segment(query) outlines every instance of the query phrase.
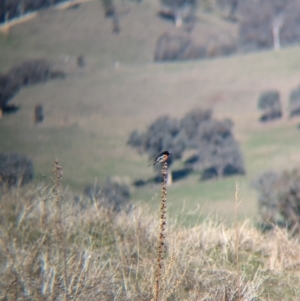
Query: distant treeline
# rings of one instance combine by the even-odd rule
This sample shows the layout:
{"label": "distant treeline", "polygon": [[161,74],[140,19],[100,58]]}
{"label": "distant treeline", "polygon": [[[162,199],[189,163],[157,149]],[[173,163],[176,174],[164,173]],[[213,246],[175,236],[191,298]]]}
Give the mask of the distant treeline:
{"label": "distant treeline", "polygon": [[47,81],[51,79],[61,79],[67,77],[64,71],[56,69],[53,67],[52,63],[44,59],[33,59],[31,60],[23,61],[23,62],[13,67],[5,73],[0,73],[0,113],[5,112],[9,108],[8,103],[19,91],[23,87],[32,85]]}
{"label": "distant treeline", "polygon": [[68,2],[65,0],[5,0],[1,0],[0,3],[0,23],[3,23],[13,19],[21,16],[27,13],[33,12],[38,10],[47,8],[63,2]]}

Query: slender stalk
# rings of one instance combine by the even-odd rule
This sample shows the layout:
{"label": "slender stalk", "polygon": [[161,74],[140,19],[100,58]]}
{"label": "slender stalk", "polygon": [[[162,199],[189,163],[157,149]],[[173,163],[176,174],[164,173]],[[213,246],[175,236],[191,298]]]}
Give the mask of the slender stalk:
{"label": "slender stalk", "polygon": [[67,269],[67,261],[66,244],[63,224],[62,221],[62,212],[61,205],[60,186],[61,184],[63,171],[61,166],[60,165],[58,160],[56,159],[53,165],[54,169],[54,173],[56,177],[53,192],[55,200],[56,212],[56,233],[58,241],[61,244],[62,248],[63,270],[64,277],[65,295],[64,294],[65,300],[69,300],[69,285]]}
{"label": "slender stalk", "polygon": [[239,253],[239,231],[237,221],[237,214],[238,206],[240,205],[239,196],[239,182],[236,182],[235,193],[235,247],[236,259],[236,263],[237,277],[236,282],[238,293],[238,301],[242,300],[241,299],[240,282],[240,272]]}
{"label": "slender stalk", "polygon": [[157,267],[155,283],[155,296],[154,300],[157,301],[159,297],[160,283],[162,271],[162,263],[164,251],[165,239],[165,234],[164,234],[166,227],[166,215],[167,209],[166,205],[167,197],[167,162],[164,162],[162,168],[162,175],[163,177],[161,193],[160,217],[160,228],[158,240],[157,257]]}

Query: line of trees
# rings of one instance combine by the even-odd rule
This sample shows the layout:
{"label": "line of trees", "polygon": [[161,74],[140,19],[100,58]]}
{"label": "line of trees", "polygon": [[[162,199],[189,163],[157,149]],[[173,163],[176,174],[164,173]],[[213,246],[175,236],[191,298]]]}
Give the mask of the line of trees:
{"label": "line of trees", "polygon": [[4,112],[9,108],[8,102],[17,94],[22,87],[31,85],[46,81],[51,79],[60,78],[65,78],[66,74],[62,70],[58,70],[54,68],[52,64],[48,61],[44,59],[34,59],[25,61],[13,67],[8,71],[6,73],[0,74],[0,116]]}
{"label": "line of trees", "polygon": [[0,23],[3,23],[15,18],[19,17],[27,13],[50,7],[56,4],[67,1],[65,0],[1,0],[0,7]]}
{"label": "line of trees", "polygon": [[[145,132],[133,131],[130,135],[128,142],[129,145],[138,150],[139,153],[147,153],[150,160],[163,150],[169,150],[172,154],[169,160],[169,167],[176,160],[181,160],[186,150],[194,150],[194,155],[186,161],[188,168],[192,168],[201,172],[203,178],[212,177],[221,177],[233,174],[244,174],[245,170],[243,158],[240,150],[239,145],[234,136],[232,130],[233,123],[229,120],[219,120],[212,118],[212,112],[209,110],[196,109],[188,113],[180,120],[167,116],[160,117],[151,124],[149,126]],[[169,169],[168,182],[171,183],[171,169]]]}
{"label": "line of trees", "polygon": [[195,22],[199,21],[196,16],[196,12],[199,6],[195,0],[161,0],[161,5],[160,16],[173,21],[177,28],[182,27],[184,30],[174,32],[165,32],[158,38],[154,57],[155,61],[181,60],[203,58],[228,55],[238,51],[243,52],[271,48],[275,50],[280,50],[282,46],[300,43],[300,2],[297,0],[249,0],[245,1],[239,0],[218,0],[214,2],[214,8],[222,13],[225,18],[231,22],[237,22],[238,30],[238,36],[230,37],[229,33],[225,39],[223,33],[215,34],[208,38],[202,46],[195,42],[190,34],[194,27]]}

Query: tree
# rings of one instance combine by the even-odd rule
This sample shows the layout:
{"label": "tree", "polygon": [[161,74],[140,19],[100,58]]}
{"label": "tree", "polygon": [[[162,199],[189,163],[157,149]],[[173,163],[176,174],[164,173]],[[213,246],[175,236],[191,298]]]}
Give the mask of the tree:
{"label": "tree", "polygon": [[[299,31],[300,27],[299,20],[300,6],[297,0],[288,0],[284,1],[280,0],[260,0],[256,1],[243,1],[241,4],[241,12],[242,16],[239,29],[241,42],[243,47],[249,49],[256,49],[273,47],[274,50],[279,50],[282,46],[282,44],[290,44],[300,40],[300,36]],[[290,39],[292,35],[293,40]]]}
{"label": "tree", "polygon": [[119,33],[121,29],[120,27],[119,16],[118,14],[113,0],[101,0],[104,11],[105,17],[108,18],[112,18],[113,33]]}
{"label": "tree", "polygon": [[20,88],[20,86],[19,82],[13,80],[9,75],[5,74],[0,74],[0,111],[2,112],[5,108],[6,107],[8,102],[17,94]]}
{"label": "tree", "polygon": [[197,1],[195,0],[161,0],[161,4],[166,7],[167,7],[167,10],[162,10],[162,15],[166,15],[170,16],[174,19],[175,25],[177,28],[181,27],[184,23],[189,21],[193,18],[196,7]]}
{"label": "tree", "polygon": [[198,160],[195,162],[195,166],[203,170],[202,177],[204,178],[216,176],[220,178],[225,175],[238,174],[245,174],[245,169],[242,155],[240,151],[239,146],[232,133],[232,122],[228,120],[219,121],[214,119],[210,119],[201,123],[199,127],[196,135],[193,139],[193,143],[197,151]]}
{"label": "tree", "polygon": [[104,11],[105,18],[106,17],[113,17],[115,11],[115,7],[113,1],[114,0],[101,0]]}
{"label": "tree", "polygon": [[260,118],[261,121],[265,122],[274,120],[282,117],[282,111],[279,92],[275,90],[269,90],[262,92],[258,100],[258,107],[262,112],[263,115]]}
{"label": "tree", "polygon": [[297,116],[295,115],[300,115],[300,86],[298,86],[298,87],[292,90],[289,97],[289,113],[290,117]]}
{"label": "tree", "polygon": [[180,126],[184,131],[188,139],[190,148],[194,148],[194,140],[198,133],[199,127],[200,125],[206,121],[210,120],[212,116],[212,114],[211,110],[205,110],[197,108],[189,112],[184,116],[180,122]]}
{"label": "tree", "polygon": [[[210,110],[195,109],[186,114],[181,120],[179,120],[166,116],[159,118],[149,126],[146,132],[140,133],[136,131],[132,132],[128,141],[129,145],[135,148],[141,153],[145,152],[149,154],[150,159],[152,159],[163,150],[167,150],[171,152],[170,165],[176,160],[180,160],[185,150],[194,150],[195,153],[194,160],[189,160],[190,167],[203,171],[204,179],[209,171],[215,176],[221,177],[225,175],[236,174],[244,174],[245,170],[242,155],[240,151],[239,146],[232,133],[232,122],[228,120],[220,121],[212,119],[212,114]],[[171,180],[169,172],[169,182]]]}
{"label": "tree", "polygon": [[34,115],[34,120],[35,124],[42,123],[44,120],[44,109],[43,105],[37,105],[35,106]]}
{"label": "tree", "polygon": [[148,128],[146,132],[142,133],[135,131],[131,133],[127,144],[135,148],[141,153],[146,152],[149,156],[150,160],[154,159],[161,151],[167,150],[171,152],[171,155],[168,161],[169,170],[168,171],[168,184],[172,184],[172,175],[170,167],[175,160],[181,159],[184,151],[187,145],[187,140],[184,132],[180,130],[180,122],[176,119],[172,118],[168,116],[163,116],[154,121]]}

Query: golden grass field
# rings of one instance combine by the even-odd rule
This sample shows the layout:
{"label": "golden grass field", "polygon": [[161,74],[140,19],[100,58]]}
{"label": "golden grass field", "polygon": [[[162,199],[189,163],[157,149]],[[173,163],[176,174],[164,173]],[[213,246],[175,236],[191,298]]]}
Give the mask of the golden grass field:
{"label": "golden grass field", "polygon": [[[21,109],[16,114],[6,115],[0,120],[0,136],[1,150],[23,152],[34,161],[37,182],[45,176],[49,179],[52,161],[58,157],[65,171],[64,184],[79,194],[86,184],[102,183],[108,175],[129,184],[138,179],[151,179],[154,175],[153,169],[147,167],[149,157],[139,155],[125,144],[133,129],[143,130],[158,117],[165,114],[180,118],[187,112],[196,107],[212,108],[215,118],[231,118],[235,123],[234,131],[244,155],[247,175],[204,182],[199,181],[199,174],[195,173],[170,187],[168,197],[172,200],[170,210],[188,222],[196,221],[199,210],[203,215],[212,214],[231,219],[234,207],[234,189],[236,181],[240,182],[241,204],[238,216],[252,218],[257,215],[256,193],[251,187],[251,182],[259,173],[269,169],[280,170],[297,166],[300,161],[299,149],[300,145],[298,120],[288,120],[287,115],[281,120],[264,126],[258,122],[257,98],[264,89],[275,88],[281,92],[284,109],[286,114],[290,91],[300,83],[300,56],[299,47],[290,47],[279,52],[267,51],[215,59],[161,64],[152,62],[156,39],[164,31],[173,29],[174,25],[157,18],[159,4],[147,0],[139,4],[124,2],[116,2],[120,17],[121,33],[113,36],[111,20],[104,18],[100,1],[93,1],[82,4],[78,9],[48,10],[40,12],[35,18],[11,28],[8,36],[0,36],[0,67],[2,71],[27,58],[47,58],[55,61],[58,66],[68,71],[69,76],[64,80],[50,82],[21,90],[12,102],[20,105]],[[229,24],[212,14],[199,13],[197,26],[193,34],[200,39],[217,30],[234,35],[237,30],[236,25]],[[148,203],[153,210],[157,208],[157,185],[139,189],[132,187],[133,202]],[[33,112],[35,104],[43,104],[45,108],[45,122],[37,127],[33,123]],[[77,70],[76,59],[79,54],[84,54],[87,62],[86,70]],[[182,168],[182,162],[174,164],[174,170]]]}
{"label": "golden grass field", "polygon": [[[264,301],[299,300],[299,270],[300,248],[298,238],[291,238],[285,230],[277,228],[264,234],[254,227],[251,220],[238,221],[233,215],[234,222],[230,227],[224,220],[208,217],[200,223],[186,228],[176,222],[171,214],[167,214],[167,221],[160,278],[156,277],[157,263],[157,243],[159,231],[159,221],[145,208],[138,206],[128,212],[115,213],[101,207],[99,203],[82,198],[76,202],[70,192],[62,190],[59,163],[56,163],[53,183],[34,185],[21,189],[14,189],[1,194],[0,202],[0,300],[141,300],[238,301]],[[238,210],[240,190],[236,189],[235,210]],[[159,292],[156,296],[156,279],[159,279]]]}

